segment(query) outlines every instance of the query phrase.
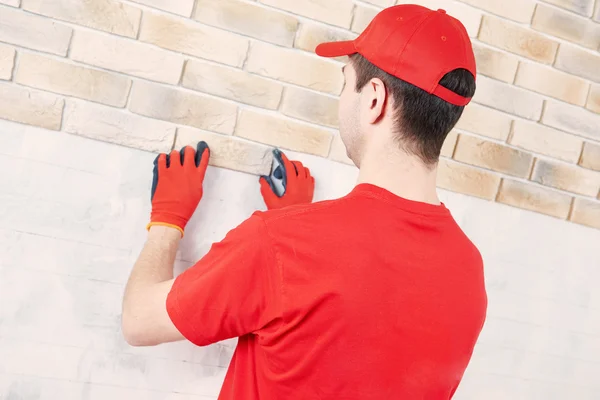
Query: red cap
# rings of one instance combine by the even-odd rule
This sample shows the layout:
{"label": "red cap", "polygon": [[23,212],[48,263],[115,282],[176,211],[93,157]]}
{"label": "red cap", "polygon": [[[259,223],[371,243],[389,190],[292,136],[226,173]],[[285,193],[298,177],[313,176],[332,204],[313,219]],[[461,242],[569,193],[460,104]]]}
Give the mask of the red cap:
{"label": "red cap", "polygon": [[352,41],[333,42],[320,44],[316,49],[317,54],[324,57],[338,57],[359,53],[373,64],[388,73],[420,88],[452,104],[459,106],[466,106],[471,99],[459,95],[440,85],[440,81],[447,73],[459,68],[467,69],[476,78],[476,64],[471,42],[464,26],[460,21],[446,14],[444,10],[433,11],[425,7],[416,5],[398,5],[382,10],[359,37]]}

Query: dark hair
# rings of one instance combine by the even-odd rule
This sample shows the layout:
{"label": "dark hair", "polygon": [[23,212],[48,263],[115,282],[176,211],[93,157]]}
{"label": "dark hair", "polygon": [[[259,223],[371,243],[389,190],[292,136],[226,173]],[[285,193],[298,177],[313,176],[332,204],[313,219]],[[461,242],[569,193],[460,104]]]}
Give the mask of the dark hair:
{"label": "dark hair", "polygon": [[[406,151],[417,156],[427,165],[432,165],[438,161],[443,144],[448,134],[454,127],[463,113],[464,107],[453,105],[415,86],[389,74],[374,65],[361,55],[355,54],[349,57],[357,74],[356,91],[360,93],[371,79],[378,78],[382,80],[388,92],[393,98],[396,104],[394,115],[397,130],[400,134],[399,139],[401,144]],[[476,89],[475,79],[471,73],[464,69],[456,69],[446,74],[439,83],[446,88],[464,97],[472,97]]]}

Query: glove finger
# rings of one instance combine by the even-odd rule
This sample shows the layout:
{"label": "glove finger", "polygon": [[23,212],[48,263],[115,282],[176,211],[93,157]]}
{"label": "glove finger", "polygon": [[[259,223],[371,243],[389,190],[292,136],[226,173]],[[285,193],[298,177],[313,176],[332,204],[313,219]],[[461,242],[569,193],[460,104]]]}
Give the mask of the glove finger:
{"label": "glove finger", "polygon": [[312,202],[314,198],[315,182],[314,176],[313,178],[311,175],[310,180],[311,180],[310,191],[310,202]]}
{"label": "glove finger", "polygon": [[190,146],[186,146],[180,150],[181,164],[183,166],[187,168],[191,168],[194,166],[195,152],[194,148]]}
{"label": "glove finger", "polygon": [[305,168],[301,162],[299,161],[292,161],[292,163],[294,166],[296,173],[296,174],[299,178],[303,178],[305,174],[304,169]]}
{"label": "glove finger", "polygon": [[268,197],[272,197],[274,196],[279,197],[277,194],[277,190],[274,183],[270,176],[266,176],[264,175],[260,177],[260,190],[264,198],[268,193]]}
{"label": "glove finger", "polygon": [[153,173],[153,177],[151,189],[151,201],[152,201],[156,192],[158,181],[159,169],[163,169],[166,168],[166,154],[161,153],[155,158],[154,162]]}
{"label": "glove finger", "polygon": [[307,179],[312,178],[310,171],[310,169],[306,167],[305,167],[302,172],[303,172],[303,175],[305,179]]}
{"label": "glove finger", "polygon": [[267,205],[269,201],[276,197],[276,193],[274,188],[273,188],[271,179],[269,177],[265,176],[261,176],[259,180],[261,194]]}
{"label": "glove finger", "polygon": [[209,153],[207,153],[207,158],[209,158],[210,154],[210,150],[207,143],[204,141],[200,141],[197,145],[195,157],[195,163],[196,167],[200,167],[202,161],[204,157],[205,150],[209,150]]}
{"label": "glove finger", "polygon": [[295,165],[290,161],[284,153],[277,149],[273,151],[274,158],[283,166],[285,171],[284,178],[284,185],[287,185],[287,180],[291,179],[295,179],[297,176],[297,169]]}
{"label": "glove finger", "polygon": [[180,163],[183,167],[185,165],[185,161],[187,157],[189,161],[189,154],[186,154],[187,151],[190,146],[183,146],[179,151],[180,159]]}
{"label": "glove finger", "polygon": [[168,168],[176,168],[181,166],[181,157],[179,151],[173,149],[169,155]]}
{"label": "glove finger", "polygon": [[210,158],[210,150],[208,146],[204,141],[198,144],[196,152],[196,160],[201,181],[204,179],[209,162]]}
{"label": "glove finger", "polygon": [[164,153],[161,153],[156,157],[154,161],[154,165],[158,167],[158,169],[163,169],[167,167],[167,160],[168,156]]}

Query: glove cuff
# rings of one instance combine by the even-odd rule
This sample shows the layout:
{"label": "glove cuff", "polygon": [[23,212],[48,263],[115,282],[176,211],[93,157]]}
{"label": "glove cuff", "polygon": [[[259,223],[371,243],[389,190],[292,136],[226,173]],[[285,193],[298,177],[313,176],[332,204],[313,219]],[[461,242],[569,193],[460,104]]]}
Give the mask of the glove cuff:
{"label": "glove cuff", "polygon": [[179,230],[183,238],[184,234],[184,230],[188,222],[186,218],[168,213],[152,212],[151,215],[150,221],[147,226],[148,231],[151,226],[164,226],[173,228]]}
{"label": "glove cuff", "polygon": [[167,223],[159,222],[151,222],[147,224],[146,229],[149,231],[152,226],[162,226],[177,229],[181,234],[183,239],[184,235],[184,230],[180,227],[176,225]]}

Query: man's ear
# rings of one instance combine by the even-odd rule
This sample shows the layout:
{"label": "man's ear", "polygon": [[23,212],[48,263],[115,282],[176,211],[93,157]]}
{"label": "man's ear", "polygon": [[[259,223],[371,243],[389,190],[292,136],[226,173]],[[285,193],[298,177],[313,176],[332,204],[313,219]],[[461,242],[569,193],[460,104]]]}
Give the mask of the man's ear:
{"label": "man's ear", "polygon": [[369,107],[368,122],[372,124],[377,123],[384,116],[387,98],[387,90],[382,80],[377,78],[372,78],[367,84],[363,91],[366,96],[366,100],[369,102],[368,107]]}

